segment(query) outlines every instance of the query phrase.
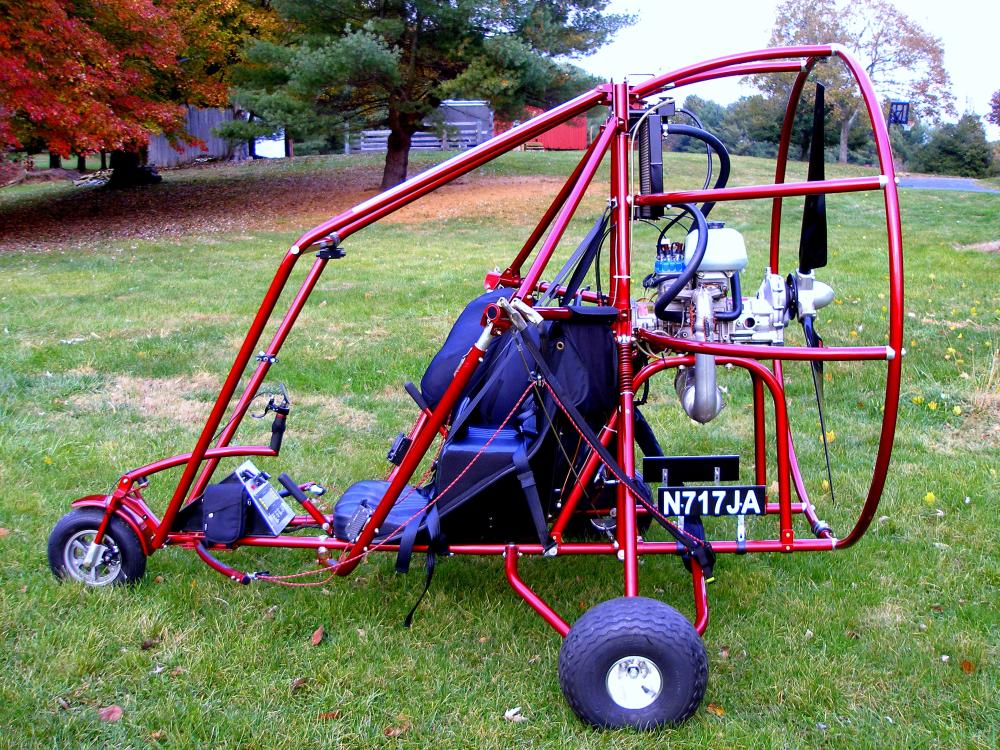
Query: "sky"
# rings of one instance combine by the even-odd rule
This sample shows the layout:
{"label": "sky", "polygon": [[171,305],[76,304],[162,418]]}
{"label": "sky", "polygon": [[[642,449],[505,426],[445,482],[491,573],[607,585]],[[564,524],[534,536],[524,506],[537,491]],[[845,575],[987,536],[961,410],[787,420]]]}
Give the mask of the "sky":
{"label": "sky", "polygon": [[[685,3],[666,0],[612,0],[608,11],[638,14],[638,22],[621,31],[612,42],[592,55],[574,62],[594,74],[619,80],[625,77],[636,80],[722,55],[766,47],[773,27],[777,0],[697,0]],[[895,0],[895,6],[925,29],[941,39],[945,53],[945,66],[952,79],[952,89],[959,112],[971,111],[984,116],[993,92],[1000,89],[1000,68],[995,57],[1000,27],[1000,3],[991,0]],[[735,79],[727,79],[684,89],[726,105],[741,96],[753,93],[753,89]],[[984,122],[990,140],[1000,140],[1000,128]]]}

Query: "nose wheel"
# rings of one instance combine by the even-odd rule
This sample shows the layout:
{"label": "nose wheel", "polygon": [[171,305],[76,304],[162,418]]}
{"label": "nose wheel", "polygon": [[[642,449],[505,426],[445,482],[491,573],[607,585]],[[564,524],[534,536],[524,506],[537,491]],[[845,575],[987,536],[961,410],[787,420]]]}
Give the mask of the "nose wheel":
{"label": "nose wheel", "polygon": [[601,603],[589,610],[575,623],[564,641],[559,658],[559,678],[566,700],[581,720],[596,727],[607,728],[631,727],[641,729],[680,723],[694,714],[704,697],[708,674],[707,656],[703,643],[691,623],[673,608],[659,601],[638,597],[623,597]]}
{"label": "nose wheel", "polygon": [[51,570],[57,577],[72,580],[94,587],[132,583],[140,579],[145,572],[146,560],[139,539],[127,524],[116,517],[112,517],[100,545],[93,543],[103,517],[103,510],[96,508],[79,508],[62,517],[51,532],[48,543],[48,557]]}

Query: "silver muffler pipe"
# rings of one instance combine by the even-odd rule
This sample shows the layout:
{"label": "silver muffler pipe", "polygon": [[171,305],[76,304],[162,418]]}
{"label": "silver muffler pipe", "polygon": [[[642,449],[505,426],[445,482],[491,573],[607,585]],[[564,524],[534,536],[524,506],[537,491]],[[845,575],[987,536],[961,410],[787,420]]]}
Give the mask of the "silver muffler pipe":
{"label": "silver muffler pipe", "polygon": [[[697,422],[704,424],[715,418],[725,408],[722,396],[716,382],[716,369],[715,356],[707,354],[696,354],[694,367],[678,371],[675,381],[675,388],[683,409],[689,417]],[[694,310],[693,331],[693,339],[697,341],[706,341],[712,328],[713,318],[712,310],[713,302],[712,292],[704,288],[697,288],[692,296]]]}

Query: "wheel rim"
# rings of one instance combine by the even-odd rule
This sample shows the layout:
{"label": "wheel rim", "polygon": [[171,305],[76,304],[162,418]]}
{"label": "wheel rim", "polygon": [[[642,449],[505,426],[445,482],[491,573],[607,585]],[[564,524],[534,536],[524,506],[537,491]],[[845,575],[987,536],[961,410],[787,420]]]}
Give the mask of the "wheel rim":
{"label": "wheel rim", "polygon": [[64,548],[64,558],[65,570],[70,577],[91,586],[104,586],[110,584],[117,578],[121,568],[121,557],[119,548],[115,541],[109,534],[105,534],[103,544],[106,549],[95,565],[88,570],[84,565],[87,551],[96,534],[96,529],[86,529],[78,532],[69,538]]}
{"label": "wheel rim", "polygon": [[662,689],[662,675],[656,664],[647,657],[633,655],[620,658],[611,665],[606,677],[606,688],[613,701],[620,707],[631,710],[643,709],[652,704],[660,694]]}

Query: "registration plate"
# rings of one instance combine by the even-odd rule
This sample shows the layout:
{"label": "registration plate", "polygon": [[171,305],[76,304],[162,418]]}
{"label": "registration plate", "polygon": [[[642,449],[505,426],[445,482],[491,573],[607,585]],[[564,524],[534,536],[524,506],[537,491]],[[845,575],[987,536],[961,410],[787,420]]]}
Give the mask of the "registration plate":
{"label": "registration plate", "polygon": [[718,486],[660,487],[658,493],[659,506],[662,513],[669,516],[693,515],[710,516],[763,515],[766,511],[766,493],[764,485],[733,486]]}

